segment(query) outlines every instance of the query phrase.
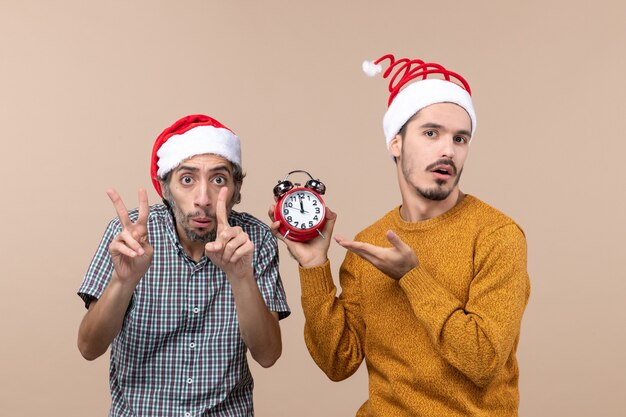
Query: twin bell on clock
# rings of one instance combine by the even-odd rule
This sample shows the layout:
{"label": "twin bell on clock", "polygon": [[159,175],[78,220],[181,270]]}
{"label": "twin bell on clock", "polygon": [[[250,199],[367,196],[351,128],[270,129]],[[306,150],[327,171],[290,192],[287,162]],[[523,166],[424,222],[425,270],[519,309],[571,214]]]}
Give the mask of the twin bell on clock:
{"label": "twin bell on clock", "polygon": [[[313,239],[319,236],[324,237],[321,231],[326,221],[326,208],[322,196],[326,190],[325,185],[318,179],[314,179],[306,170],[295,170],[288,173],[282,181],[279,180],[277,185],[273,189],[274,196],[278,199],[274,212],[274,220],[281,222],[278,231],[283,237],[294,241],[305,242]],[[304,173],[310,178],[302,187],[300,183],[294,183],[288,180],[289,176],[296,173]]]}

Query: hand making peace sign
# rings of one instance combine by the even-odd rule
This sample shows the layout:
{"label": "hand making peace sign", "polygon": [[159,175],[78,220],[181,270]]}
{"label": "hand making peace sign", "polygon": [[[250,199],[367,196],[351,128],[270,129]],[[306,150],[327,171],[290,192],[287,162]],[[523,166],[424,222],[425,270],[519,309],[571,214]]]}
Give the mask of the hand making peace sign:
{"label": "hand making peace sign", "polygon": [[210,242],[205,245],[205,254],[213,263],[225,272],[229,278],[243,278],[253,273],[253,269],[252,265],[254,246],[248,235],[239,226],[233,227],[229,226],[226,205],[226,198],[228,194],[228,187],[223,187],[219,192],[216,205],[216,219],[217,223],[216,238],[214,242]]}
{"label": "hand making peace sign", "polygon": [[109,246],[109,252],[111,256],[117,276],[124,283],[136,285],[150,267],[153,255],[153,247],[149,244],[147,224],[149,211],[147,193],[145,189],[139,189],[139,211],[137,220],[134,224],[128,216],[128,212],[122,200],[117,191],[113,189],[108,189],[107,193],[114,206],[122,226],[122,230],[113,240]]}

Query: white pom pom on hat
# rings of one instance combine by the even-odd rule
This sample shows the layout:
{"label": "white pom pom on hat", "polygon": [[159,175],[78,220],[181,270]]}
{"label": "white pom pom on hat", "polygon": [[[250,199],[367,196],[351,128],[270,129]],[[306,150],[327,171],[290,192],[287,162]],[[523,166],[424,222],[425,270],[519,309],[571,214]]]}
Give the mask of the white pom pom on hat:
{"label": "white pom pom on hat", "polygon": [[381,73],[382,71],[382,66],[378,64],[375,64],[371,61],[369,61],[365,60],[362,65],[362,69],[365,74],[370,77],[374,77]]}

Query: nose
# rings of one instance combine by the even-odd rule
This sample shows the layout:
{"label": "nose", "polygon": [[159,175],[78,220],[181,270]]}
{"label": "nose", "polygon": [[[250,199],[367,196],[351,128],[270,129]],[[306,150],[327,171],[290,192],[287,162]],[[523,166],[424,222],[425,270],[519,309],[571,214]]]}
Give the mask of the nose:
{"label": "nose", "polygon": [[209,192],[210,187],[207,181],[200,181],[196,189],[196,192],[194,198],[194,206],[205,207],[209,206],[211,201],[210,197]]}
{"label": "nose", "polygon": [[440,148],[441,156],[443,158],[453,159],[455,155],[455,147],[454,136],[452,135],[445,135],[447,136],[443,139],[445,140],[440,141],[441,145],[441,150]]}

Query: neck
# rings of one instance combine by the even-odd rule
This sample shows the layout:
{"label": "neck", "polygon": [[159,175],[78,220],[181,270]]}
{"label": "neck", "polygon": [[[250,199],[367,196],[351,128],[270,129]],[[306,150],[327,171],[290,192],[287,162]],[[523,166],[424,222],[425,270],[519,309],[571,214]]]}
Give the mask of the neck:
{"label": "neck", "polygon": [[188,238],[185,232],[180,225],[176,222],[176,229],[178,237],[182,247],[185,251],[195,262],[199,262],[203,255],[204,255],[205,243],[198,241],[193,241]]}
{"label": "neck", "polygon": [[402,191],[402,205],[400,209],[400,214],[403,220],[410,222],[417,222],[427,220],[443,214],[453,208],[462,200],[465,195],[458,187],[455,187],[448,197],[441,201],[430,200],[418,194],[413,190],[409,192]]}

